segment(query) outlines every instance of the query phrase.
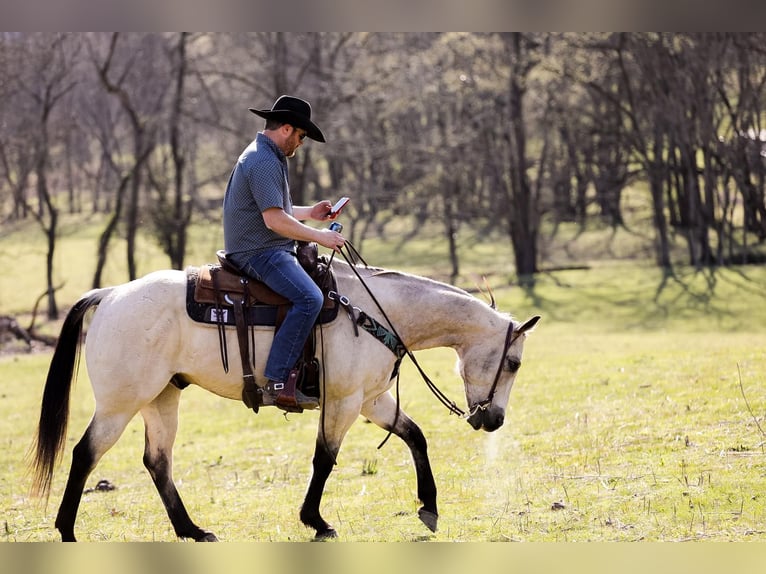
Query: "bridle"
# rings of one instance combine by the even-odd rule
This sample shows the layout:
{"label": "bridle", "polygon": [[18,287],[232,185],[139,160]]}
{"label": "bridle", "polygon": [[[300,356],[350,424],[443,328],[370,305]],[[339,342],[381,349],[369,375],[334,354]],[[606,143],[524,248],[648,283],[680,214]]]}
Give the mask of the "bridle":
{"label": "bridle", "polygon": [[507,330],[503,349],[498,367],[491,387],[487,398],[472,405],[469,412],[468,417],[472,416],[478,412],[486,410],[491,404],[494,397],[505,362],[506,355],[513,343],[521,333],[514,335],[514,324],[511,320]]}

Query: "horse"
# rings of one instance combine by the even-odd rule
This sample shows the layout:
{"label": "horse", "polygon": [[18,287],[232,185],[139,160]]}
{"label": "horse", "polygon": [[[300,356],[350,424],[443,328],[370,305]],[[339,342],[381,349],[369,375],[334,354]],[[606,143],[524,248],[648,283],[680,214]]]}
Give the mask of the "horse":
{"label": "horse", "polygon": [[[124,284],[88,291],[72,306],[65,318],[51,362],[43,392],[39,423],[31,450],[32,494],[49,499],[54,469],[60,461],[67,433],[70,391],[81,351],[86,311],[96,308],[84,338],[86,365],[95,399],[95,411],[79,442],[73,447],[70,471],[54,525],[63,541],[75,541],[75,522],[85,483],[103,455],[114,445],[134,416],[140,412],[146,429],[143,462],[161,498],[175,533],[182,540],[217,541],[215,534],[197,525],[188,514],[173,480],[173,447],[177,432],[179,404],[183,386],[193,383],[225,399],[242,400],[243,368],[223,369],[216,348],[219,343],[217,328],[191,320],[185,306],[187,275],[183,270],[159,270]],[[359,266],[336,260],[331,264],[337,280],[337,294],[350,310],[363,311],[383,325],[389,324],[413,360],[412,351],[449,346],[456,351],[468,409],[464,416],[473,429],[493,432],[503,425],[509,395],[521,363],[524,341],[539,319],[537,315],[522,323],[462,289],[428,278],[397,271]],[[323,349],[320,415],[310,479],[298,516],[304,525],[315,530],[314,540],[337,538],[337,530],[320,515],[321,498],[346,433],[360,415],[400,439],[409,447],[415,468],[420,519],[432,533],[438,529],[437,491],[427,452],[427,440],[418,425],[401,408],[392,390],[400,358],[375,337],[356,328],[343,311],[331,322],[317,328],[318,347]],[[255,336],[256,383],[265,385],[263,372],[274,330],[258,327]],[[229,349],[237,349],[234,329],[225,329]]]}

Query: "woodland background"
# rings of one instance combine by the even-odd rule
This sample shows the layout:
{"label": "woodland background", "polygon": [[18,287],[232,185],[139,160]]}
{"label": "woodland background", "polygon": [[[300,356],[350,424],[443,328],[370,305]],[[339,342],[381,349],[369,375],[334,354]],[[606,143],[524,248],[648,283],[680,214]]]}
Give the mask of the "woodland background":
{"label": "woodland background", "polygon": [[[47,317],[56,318],[54,252],[63,215],[106,216],[94,252],[97,262],[91,285],[100,286],[108,257],[124,257],[128,280],[137,277],[136,236],[150,234],[167,254],[169,267],[184,268],[191,224],[219,224],[221,198],[233,161],[263,124],[247,107],[268,108],[278,95],[290,93],[309,99],[329,143],[305,145],[291,163],[291,189],[296,205],[349,194],[354,201],[345,213],[346,233],[359,248],[368,237],[385,235],[392,221],[404,215],[413,217],[413,237],[424,222],[438,223],[449,248],[452,280],[460,274],[457,232],[468,225],[482,235],[497,233],[511,244],[517,281],[529,285],[547,261],[540,238],[564,225],[625,227],[626,189],[644,210],[648,247],[633,256],[651,260],[670,275],[677,264],[702,268],[762,261],[766,227],[763,97],[766,86],[766,35],[757,33],[86,33],[5,33],[0,36],[0,220],[5,228],[34,219],[47,239]],[[116,237],[125,238],[125,251],[109,250]]]}

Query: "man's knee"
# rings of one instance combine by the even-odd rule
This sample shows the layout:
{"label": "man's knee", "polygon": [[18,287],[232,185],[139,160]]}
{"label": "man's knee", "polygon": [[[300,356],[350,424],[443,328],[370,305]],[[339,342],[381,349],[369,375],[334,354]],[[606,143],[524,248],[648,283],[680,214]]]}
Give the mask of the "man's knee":
{"label": "man's knee", "polygon": [[306,296],[309,301],[311,310],[317,314],[321,311],[324,301],[324,296],[321,291],[317,288],[316,290],[313,290]]}
{"label": "man's knee", "polygon": [[302,296],[293,303],[294,307],[307,315],[318,315],[324,303],[324,296],[318,287],[315,289],[309,289],[303,292]]}

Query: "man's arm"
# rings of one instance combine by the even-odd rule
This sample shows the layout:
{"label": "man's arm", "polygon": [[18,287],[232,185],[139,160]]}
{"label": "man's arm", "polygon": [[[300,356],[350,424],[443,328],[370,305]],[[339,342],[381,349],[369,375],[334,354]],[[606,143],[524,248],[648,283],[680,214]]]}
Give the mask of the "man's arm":
{"label": "man's arm", "polygon": [[305,220],[310,219],[318,221],[323,221],[329,218],[329,216],[332,206],[330,201],[325,200],[311,206],[294,206],[293,211],[294,217],[299,220]]}

